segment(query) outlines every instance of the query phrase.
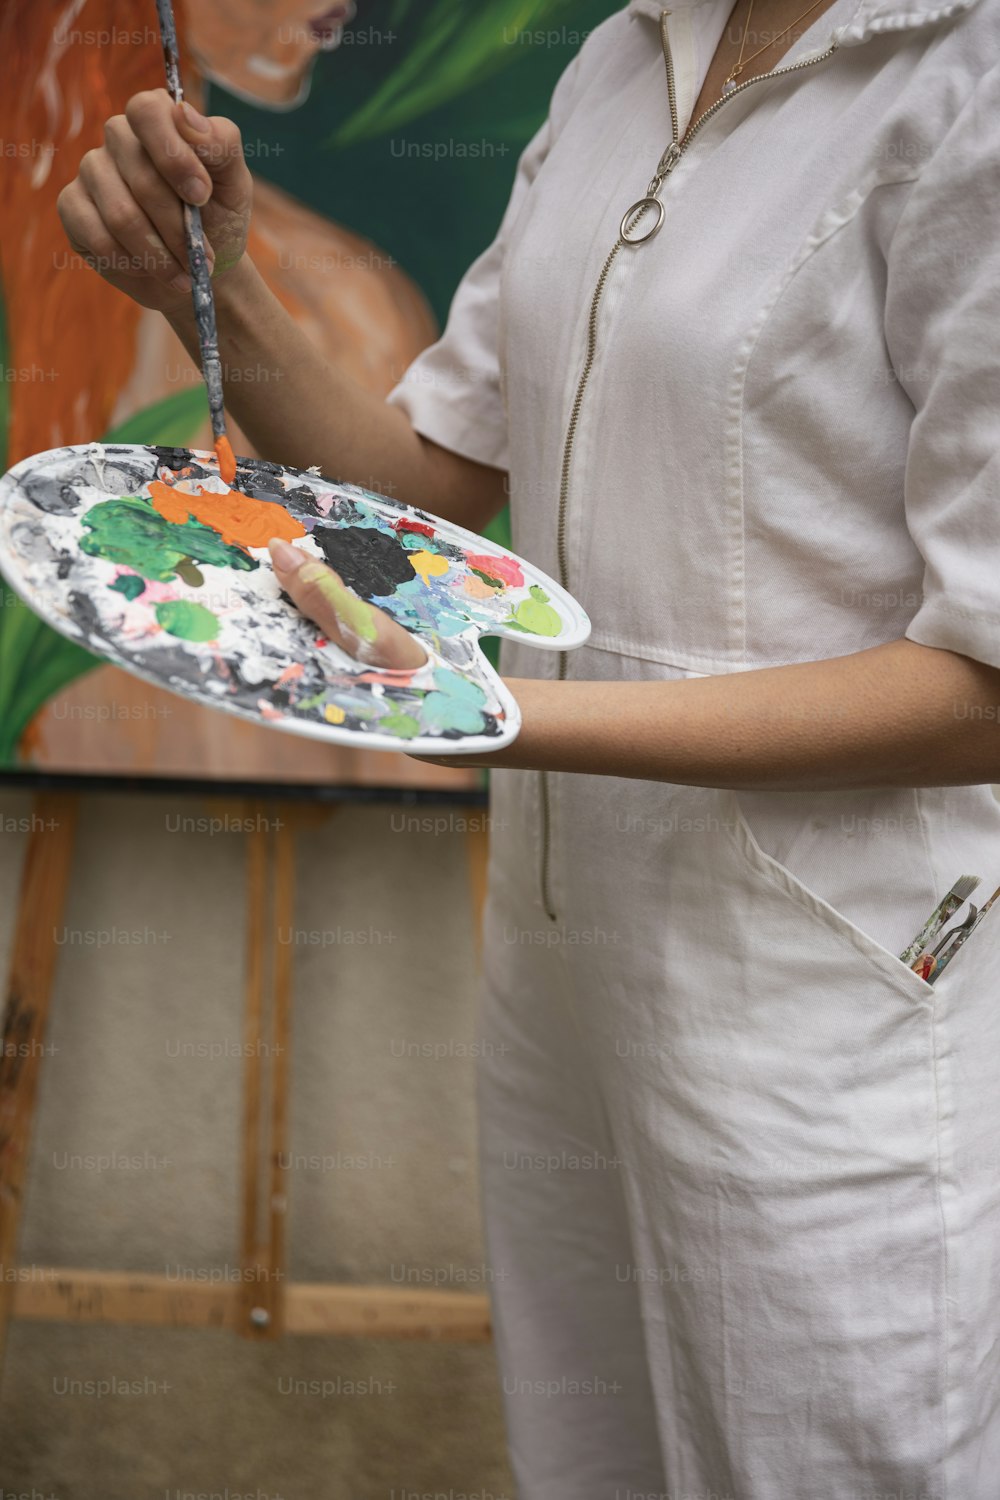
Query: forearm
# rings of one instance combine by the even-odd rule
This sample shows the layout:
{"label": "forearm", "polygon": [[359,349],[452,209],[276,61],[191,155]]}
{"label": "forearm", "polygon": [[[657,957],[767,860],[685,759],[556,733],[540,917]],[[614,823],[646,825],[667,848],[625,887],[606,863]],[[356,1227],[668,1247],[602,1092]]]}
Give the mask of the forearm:
{"label": "forearm", "polygon": [[[361,485],[420,506],[478,532],[506,503],[503,473],[450,452],[415,432],[404,412],[360,387],[319,352],[269,289],[248,257],[216,281],[216,297],[220,355],[224,373],[226,406],[263,457],[301,469],[316,465],[332,478]],[[186,310],[168,319],[193,359],[200,359],[194,317]]]}
{"label": "forearm", "polygon": [[523,727],[512,747],[477,764],[604,774],[714,787],[780,789],[958,785],[1000,782],[1000,671],[953,652],[926,647],[905,639],[842,658],[695,679],[637,683],[522,679],[507,683],[522,708]]}

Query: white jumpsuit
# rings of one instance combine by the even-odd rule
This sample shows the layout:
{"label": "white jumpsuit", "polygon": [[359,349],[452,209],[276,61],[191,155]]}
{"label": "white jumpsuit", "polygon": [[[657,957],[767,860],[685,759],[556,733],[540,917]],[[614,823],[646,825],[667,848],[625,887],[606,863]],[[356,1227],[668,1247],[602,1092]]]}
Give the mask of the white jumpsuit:
{"label": "white jumpsuit", "polygon": [[[519,1500],[996,1500],[1000,1493],[1000,913],[993,912],[933,988],[896,957],[958,875],[981,875],[981,896],[1000,885],[1000,807],[989,787],[738,793],[608,777],[494,773],[480,1085],[481,1165],[497,1342]],[[905,636],[1000,666],[1000,0],[836,0],[777,64],[778,75],[737,91],[694,132],[662,179],[660,231],[610,257],[624,211],[642,195],[673,135],[683,136],[732,0],[671,0],[663,41],[658,0],[635,0],[591,34],[556,89],[547,123],[526,149],[499,236],[462,280],[445,333],[391,393],[423,434],[509,473],[515,548],[565,580],[594,620],[591,642],[565,659],[570,678],[658,680],[830,658]],[[508,676],[557,675],[556,658],[504,642]],[[794,702],[774,736],[797,728]]]}

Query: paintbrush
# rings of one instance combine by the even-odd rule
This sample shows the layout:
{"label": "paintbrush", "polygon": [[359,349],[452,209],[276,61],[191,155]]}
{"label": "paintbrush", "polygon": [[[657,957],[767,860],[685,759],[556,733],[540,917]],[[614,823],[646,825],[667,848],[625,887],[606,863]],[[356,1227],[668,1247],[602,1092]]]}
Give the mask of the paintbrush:
{"label": "paintbrush", "polygon": [[[221,362],[219,353],[215,306],[207,258],[201,212],[197,206],[183,203],[183,213],[195,319],[198,335],[203,376],[207,390],[214,444],[220,475],[227,485],[233,486],[236,475],[235,457],[226,433]],[[168,89],[173,100],[179,104],[183,99],[176,29],[171,0],[156,0]]]}
{"label": "paintbrush", "polygon": [[959,928],[949,945],[940,955],[933,976],[935,980],[963,946],[978,926],[987,912],[1000,899],[1000,888],[998,888],[979,910],[973,920]]}
{"label": "paintbrush", "polygon": [[922,955],[930,942],[946,922],[971,895],[981,882],[981,877],[971,876],[961,876],[935,909],[925,925],[900,955],[901,961],[909,966]]}

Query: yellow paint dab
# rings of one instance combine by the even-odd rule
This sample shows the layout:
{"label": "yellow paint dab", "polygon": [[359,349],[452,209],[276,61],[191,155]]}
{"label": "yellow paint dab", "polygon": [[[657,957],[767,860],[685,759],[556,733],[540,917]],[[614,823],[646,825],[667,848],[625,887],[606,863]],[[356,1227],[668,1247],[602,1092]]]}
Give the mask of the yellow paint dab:
{"label": "yellow paint dab", "polygon": [[326,704],[324,711],[325,717],[328,722],[335,725],[343,723],[346,717],[345,711],[340,707],[334,704]]}
{"label": "yellow paint dab", "polygon": [[442,555],[422,550],[409,555],[409,560],[413,568],[422,578],[425,584],[429,584],[431,577],[446,574],[449,568],[448,559]]}

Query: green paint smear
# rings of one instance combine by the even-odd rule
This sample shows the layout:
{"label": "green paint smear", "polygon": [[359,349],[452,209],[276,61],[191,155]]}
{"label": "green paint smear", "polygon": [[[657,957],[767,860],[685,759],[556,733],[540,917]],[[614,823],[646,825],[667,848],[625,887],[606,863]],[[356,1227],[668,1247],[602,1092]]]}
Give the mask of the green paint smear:
{"label": "green paint smear", "polygon": [[470,567],[470,571],[484,583],[488,586],[496,590],[503,590],[506,586],[505,582],[501,579],[489,574],[478,568]]}
{"label": "green paint smear", "polygon": [[122,574],[107,586],[112,590],[118,592],[129,600],[133,600],[143,593],[146,587],[144,579],[134,574]]}
{"label": "green paint smear", "polygon": [[551,637],[558,636],[562,630],[562,623],[556,610],[547,602],[549,597],[539,585],[531,585],[529,592],[532,597],[521,602],[504,623],[511,628],[527,633]]}
{"label": "green paint smear", "polygon": [[409,714],[399,712],[395,712],[377,721],[377,728],[402,739],[411,739],[420,734],[421,730],[419,722]]}
{"label": "green paint smear", "polygon": [[299,578],[304,583],[314,583],[339,616],[358,638],[372,643],[377,638],[377,625],[375,611],[370,605],[340,583],[323,564],[312,562],[300,567]]}
{"label": "green paint smear", "polygon": [[303,711],[310,710],[317,707],[325,701],[327,695],[325,687],[308,698],[300,700],[293,705],[296,711]]}
{"label": "green paint smear", "polygon": [[108,444],[162,445],[168,447],[187,447],[210,416],[204,384],[199,383],[187,389],[174,393],[142,409],[106,433],[102,441]]}
{"label": "green paint smear", "polygon": [[246,571],[255,570],[260,564],[240,548],[224,543],[216,532],[192,519],[182,525],[167,521],[156,512],[148,501],[133,496],[97,503],[80,519],[91,533],[80,540],[81,549],[89,555],[126,566],[151,581],[166,582],[171,580],[185,559],[222,567],[227,566]]}
{"label": "green paint smear", "polygon": [[213,613],[201,604],[183,600],[159,602],[155,607],[156,618],[161,627],[170,634],[192,642],[207,642],[216,639],[219,631],[219,621]]}
{"label": "green paint smear", "polygon": [[426,551],[434,555],[445,555],[446,544],[433,537],[429,537],[422,533],[406,531],[400,531],[397,536],[405,550],[415,552]]}

